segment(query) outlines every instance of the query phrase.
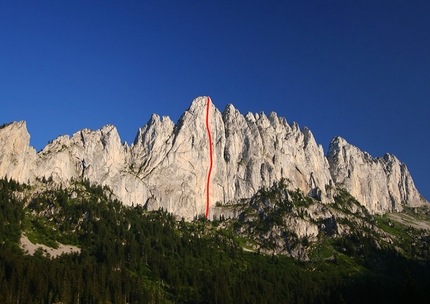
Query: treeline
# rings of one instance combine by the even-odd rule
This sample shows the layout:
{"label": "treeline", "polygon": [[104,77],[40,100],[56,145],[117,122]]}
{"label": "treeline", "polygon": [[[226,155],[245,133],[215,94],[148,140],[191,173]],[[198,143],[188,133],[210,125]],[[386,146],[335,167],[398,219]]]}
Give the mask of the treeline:
{"label": "treeline", "polygon": [[[171,214],[163,211],[147,212],[140,207],[124,207],[120,202],[110,199],[109,189],[91,185],[87,182],[77,183],[74,189],[59,189],[37,194],[26,202],[16,197],[27,197],[16,193],[29,193],[29,189],[13,181],[2,179],[0,185],[0,303],[248,303],[360,303],[364,302],[395,303],[416,301],[424,303],[428,296],[423,285],[430,283],[428,261],[422,261],[418,264],[398,257],[390,253],[382,257],[390,263],[374,263],[379,266],[378,274],[370,268],[358,273],[354,270],[357,266],[339,259],[310,263],[300,262],[288,257],[267,256],[256,253],[244,252],[232,232],[221,228],[220,222],[211,222],[201,219],[191,223],[176,220]],[[39,228],[44,233],[46,242],[66,242],[80,246],[81,253],[63,255],[57,258],[49,258],[40,250],[33,256],[25,255],[19,247],[19,240],[22,232],[31,233],[37,238]],[[390,270],[396,275],[388,278]],[[377,254],[368,256],[377,259]]]}

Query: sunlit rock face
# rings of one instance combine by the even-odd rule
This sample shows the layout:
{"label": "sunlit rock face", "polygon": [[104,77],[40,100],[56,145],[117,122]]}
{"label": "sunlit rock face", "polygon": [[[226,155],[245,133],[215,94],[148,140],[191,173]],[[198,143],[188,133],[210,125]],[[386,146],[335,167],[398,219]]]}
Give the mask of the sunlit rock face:
{"label": "sunlit rock face", "polygon": [[0,176],[5,177],[12,178],[24,184],[35,177],[35,171],[34,173],[35,163],[37,158],[35,149],[30,146],[30,136],[28,132],[24,121],[16,122],[3,126],[0,130]]}
{"label": "sunlit rock face", "polygon": [[356,147],[346,142],[346,140],[340,137],[336,137],[331,141],[327,157],[330,164],[331,175],[337,186],[345,189],[351,194],[372,213],[384,213],[390,211],[402,211],[402,204],[413,206],[418,206],[426,203],[426,200],[418,193],[411,176],[405,164],[401,163],[394,155],[386,154],[382,157],[376,158],[371,157],[367,152],[363,152]]}
{"label": "sunlit rock face", "polygon": [[[406,167],[390,154],[376,160],[340,138],[333,139],[326,159],[322,146],[317,144],[310,130],[306,128],[300,129],[296,123],[288,124],[285,118],[278,117],[273,111],[268,117],[264,113],[243,115],[230,104],[221,112],[204,96],[195,99],[176,124],[168,118],[153,114],[147,124],[139,129],[133,145],[122,144],[116,127],[109,125],[95,131],[84,129],[70,136],[60,136],[38,153],[30,145],[30,138],[24,122],[16,122],[0,128],[0,175],[15,179],[21,182],[32,183],[37,177],[51,179],[57,183],[66,185],[73,179],[87,178],[94,183],[109,186],[117,197],[126,205],[140,204],[151,210],[162,208],[188,220],[205,214],[210,153],[206,118],[212,139],[212,151],[213,166],[209,184],[209,206],[230,204],[244,198],[251,198],[261,187],[269,187],[281,179],[285,179],[291,189],[299,189],[325,203],[332,201],[335,186],[344,187],[372,212],[383,212],[401,209],[401,203],[414,206],[426,203],[417,191]],[[209,218],[213,218],[210,207]]]}

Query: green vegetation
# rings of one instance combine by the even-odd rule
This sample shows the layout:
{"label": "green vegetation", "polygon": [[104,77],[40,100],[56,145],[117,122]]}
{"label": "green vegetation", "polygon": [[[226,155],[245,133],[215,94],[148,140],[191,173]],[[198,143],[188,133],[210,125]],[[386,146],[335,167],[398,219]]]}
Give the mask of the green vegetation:
{"label": "green vegetation", "polygon": [[[246,216],[240,220],[225,220],[209,221],[203,218],[188,223],[162,210],[147,213],[141,206],[126,207],[112,197],[111,191],[105,187],[91,185],[87,180],[75,182],[70,189],[46,187],[39,191],[4,178],[0,183],[0,282],[0,303],[265,303],[400,303],[427,302],[430,296],[430,269],[428,251],[428,232],[401,226],[396,222],[392,228],[387,217],[372,217],[351,206],[346,193],[330,207],[336,210],[346,209],[347,217],[338,220],[338,225],[348,225],[353,233],[333,236],[325,230],[320,232],[316,240],[305,238],[300,239],[284,226],[285,217],[293,215],[310,221],[305,205],[311,207],[318,203],[296,191],[291,192],[281,183],[270,189],[261,190],[256,198],[241,208]],[[291,248],[306,248],[310,260],[302,261],[283,255],[260,254],[259,249],[272,248],[276,245],[270,239],[264,244],[256,236],[280,226],[283,230],[283,235]],[[55,247],[58,243],[75,245],[81,248],[81,253],[65,254],[56,258],[45,257],[40,251],[32,256],[25,255],[18,245],[23,232],[33,241]],[[420,240],[420,250],[406,249],[407,255],[403,255],[393,248],[411,240],[411,235]],[[379,237],[383,232],[394,236],[395,244],[390,244]],[[239,234],[239,230],[257,232]],[[374,230],[368,227],[372,222],[375,226]]]}
{"label": "green vegetation", "polygon": [[5,123],[1,125],[0,126],[0,130],[12,124],[13,123]]}

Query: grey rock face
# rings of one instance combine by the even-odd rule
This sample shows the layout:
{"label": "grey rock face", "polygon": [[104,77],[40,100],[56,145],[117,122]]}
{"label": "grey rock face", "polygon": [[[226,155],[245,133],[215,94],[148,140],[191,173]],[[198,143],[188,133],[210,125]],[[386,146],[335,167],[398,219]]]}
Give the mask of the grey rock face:
{"label": "grey rock face", "polygon": [[339,187],[344,188],[352,195],[372,213],[383,213],[391,211],[402,211],[402,203],[413,207],[425,204],[426,200],[419,194],[414,184],[411,176],[405,164],[401,163],[394,155],[386,154],[382,157],[378,158],[371,157],[368,153],[360,151],[358,148],[346,142],[346,140],[340,137],[335,137],[330,144],[327,158],[330,164],[331,175],[334,181]]}
{"label": "grey rock face", "polygon": [[34,148],[30,147],[30,136],[28,132],[24,121],[19,121],[21,122],[12,123],[0,129],[0,176],[5,177],[12,178],[20,182],[28,182],[31,175],[34,176],[34,167],[33,165],[36,159],[36,152]]}
{"label": "grey rock face", "polygon": [[[96,131],[84,129],[70,136],[60,136],[38,153],[29,144],[30,137],[24,122],[14,123],[0,129],[0,176],[7,176],[22,182],[34,182],[35,178],[50,177],[56,182],[66,184],[72,179],[87,178],[92,182],[109,186],[124,204],[141,204],[152,210],[161,207],[188,220],[205,213],[208,172],[210,162],[209,145],[206,123],[207,97],[200,97],[195,99],[175,125],[168,117],[152,116],[146,125],[140,128],[133,145],[122,144],[116,128],[110,124]],[[272,113],[267,117],[264,113],[243,115],[230,104],[222,113],[210,102],[208,123],[212,138],[213,166],[209,187],[210,208],[209,219],[213,216],[214,205],[227,205],[243,198],[250,198],[262,187],[269,187],[275,182],[285,177],[292,189],[299,189],[324,203],[332,200],[333,190],[327,185],[341,184],[373,212],[380,212],[401,209],[401,204],[420,205],[426,200],[421,199],[405,166],[391,155],[376,160],[340,139],[333,141],[327,159],[321,146],[317,144],[310,130],[306,128],[300,129],[296,123],[288,124],[286,120]],[[377,172],[376,179],[369,172]],[[87,167],[83,171],[83,159]]]}
{"label": "grey rock face", "polygon": [[[295,124],[292,129],[284,119],[280,119],[273,113],[267,118],[263,113],[254,115],[249,113],[244,117],[230,104],[222,114],[211,102],[209,110],[209,127],[211,131],[213,150],[213,167],[211,176],[209,193],[211,206],[228,204],[243,198],[250,198],[261,186],[270,186],[282,177],[288,177],[292,185],[301,189],[307,193],[318,188],[323,198],[327,200],[324,188],[331,180],[327,161],[324,156],[322,148],[318,146],[309,130],[301,132]],[[210,157],[207,131],[205,126],[206,116],[207,96],[195,99],[191,106],[182,116],[175,127],[168,117],[160,121],[159,116],[153,116],[148,124],[141,129],[131,150],[132,152],[131,163],[138,178],[146,184],[149,191],[145,201],[149,209],[164,208],[189,219],[197,215],[204,214],[206,205],[206,188]]]}

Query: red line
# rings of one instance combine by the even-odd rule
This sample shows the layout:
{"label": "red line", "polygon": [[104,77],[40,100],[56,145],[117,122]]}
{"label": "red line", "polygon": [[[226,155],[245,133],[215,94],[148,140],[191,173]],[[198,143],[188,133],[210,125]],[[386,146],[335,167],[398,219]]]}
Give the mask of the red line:
{"label": "red line", "polygon": [[211,135],[209,127],[209,115],[210,101],[210,97],[208,97],[207,100],[206,119],[206,127],[208,135],[209,144],[210,164],[208,174],[206,192],[207,199],[206,208],[206,218],[208,218],[209,208],[209,192],[210,180],[213,162],[213,157],[212,152],[213,154],[212,147],[212,142]]}

